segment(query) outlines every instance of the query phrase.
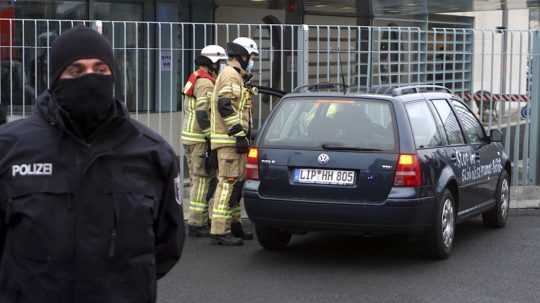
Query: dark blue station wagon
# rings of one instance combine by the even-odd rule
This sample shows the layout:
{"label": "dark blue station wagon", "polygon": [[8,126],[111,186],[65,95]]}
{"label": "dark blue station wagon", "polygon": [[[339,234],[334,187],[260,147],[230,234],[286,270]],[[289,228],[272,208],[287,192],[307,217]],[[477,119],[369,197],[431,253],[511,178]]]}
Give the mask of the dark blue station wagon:
{"label": "dark blue station wagon", "polygon": [[287,246],[293,234],[315,231],[349,231],[367,233],[414,233],[422,236],[432,257],[447,258],[452,251],[456,224],[474,216],[482,215],[486,227],[504,227],[508,217],[512,165],[504,151],[501,132],[494,130],[488,135],[480,122],[465,104],[443,87],[431,87],[432,91],[428,91],[425,86],[394,88],[389,95],[360,95],[316,92],[296,93],[285,96],[272,113],[259,133],[255,146],[249,151],[244,198],[247,214],[254,224],[259,242],[265,249],[282,249]]}

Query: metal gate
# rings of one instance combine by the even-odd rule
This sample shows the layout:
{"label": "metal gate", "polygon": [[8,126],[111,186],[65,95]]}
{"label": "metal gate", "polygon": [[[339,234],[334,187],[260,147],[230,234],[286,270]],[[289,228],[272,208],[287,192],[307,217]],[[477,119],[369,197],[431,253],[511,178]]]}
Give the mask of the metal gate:
{"label": "metal gate", "polygon": [[[184,81],[193,69],[195,56],[207,44],[224,44],[239,36],[248,36],[258,42],[261,52],[256,65],[254,83],[291,92],[298,85],[321,82],[343,82],[356,92],[375,91],[380,88],[412,84],[434,84],[447,86],[466,101],[488,129],[499,128],[505,135],[505,148],[515,164],[513,178],[514,185],[537,183],[538,162],[538,101],[540,97],[540,34],[536,31],[508,31],[443,28],[424,30],[414,27],[374,27],[352,26],[186,23],[67,20],[0,19],[0,101],[10,121],[27,116],[36,97],[50,85],[49,60],[50,45],[60,33],[75,26],[90,26],[101,32],[111,40],[115,53],[119,76],[115,93],[126,105],[133,117],[158,131],[181,153],[179,137],[182,117],[181,112],[183,98],[180,93]],[[258,128],[278,100],[273,97],[260,95],[255,103],[254,124]]]}

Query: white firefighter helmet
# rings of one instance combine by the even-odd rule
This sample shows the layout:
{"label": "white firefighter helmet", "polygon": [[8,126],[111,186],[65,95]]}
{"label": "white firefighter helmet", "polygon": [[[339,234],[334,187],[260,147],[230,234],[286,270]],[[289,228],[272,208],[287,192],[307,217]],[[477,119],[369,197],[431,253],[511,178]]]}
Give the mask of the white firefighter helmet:
{"label": "white firefighter helmet", "polygon": [[211,60],[214,64],[221,60],[227,60],[228,58],[226,52],[224,48],[218,45],[208,45],[201,50],[201,56],[207,57],[210,61]]}
{"label": "white firefighter helmet", "polygon": [[259,55],[259,52],[258,47],[255,41],[249,38],[245,37],[239,37],[232,42],[241,46],[247,51],[249,55],[256,54],[254,55]]}

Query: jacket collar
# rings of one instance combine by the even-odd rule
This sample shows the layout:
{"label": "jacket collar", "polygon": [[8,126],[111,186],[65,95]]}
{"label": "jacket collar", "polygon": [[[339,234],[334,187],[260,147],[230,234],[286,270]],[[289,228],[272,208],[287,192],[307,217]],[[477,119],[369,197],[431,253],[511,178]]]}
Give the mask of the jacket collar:
{"label": "jacket collar", "polygon": [[97,144],[101,145],[105,144],[111,148],[123,142],[128,137],[139,133],[137,129],[131,122],[127,111],[123,104],[117,100],[115,102],[114,111],[111,115],[95,132],[90,138],[88,143],[84,140],[77,127],[69,118],[67,114],[57,103],[53,94],[49,91],[45,91],[38,99],[34,108],[33,116],[44,120],[50,127],[54,127],[60,131],[66,134],[74,140],[86,146]]}

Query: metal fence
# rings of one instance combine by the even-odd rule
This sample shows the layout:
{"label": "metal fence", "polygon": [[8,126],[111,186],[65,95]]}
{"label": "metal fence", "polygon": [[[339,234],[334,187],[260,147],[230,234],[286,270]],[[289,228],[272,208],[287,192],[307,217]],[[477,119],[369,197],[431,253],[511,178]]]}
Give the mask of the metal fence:
{"label": "metal fence", "polygon": [[[108,21],[0,19],[0,102],[9,115],[9,121],[27,116],[36,97],[50,85],[49,60],[50,45],[60,33],[75,26],[90,26],[103,33],[113,44],[119,75],[115,92],[137,119],[158,131],[180,152],[181,111],[183,98],[180,93],[183,83],[194,67],[194,58],[204,46],[210,44],[224,45],[238,36],[249,36],[259,44],[262,53],[257,60],[254,80],[255,84],[291,91],[299,85],[321,82],[344,82],[353,91],[362,92],[384,87],[414,84],[432,84],[443,85],[451,89],[466,101],[488,129],[499,128],[505,135],[505,146],[515,165],[514,184],[529,184],[535,182],[538,168],[538,110],[540,58],[538,53],[540,37],[537,31],[507,31],[440,28],[425,30],[414,27],[385,27],[253,24],[176,23]],[[262,95],[257,97],[254,109],[254,126],[259,127],[279,99]]]}

